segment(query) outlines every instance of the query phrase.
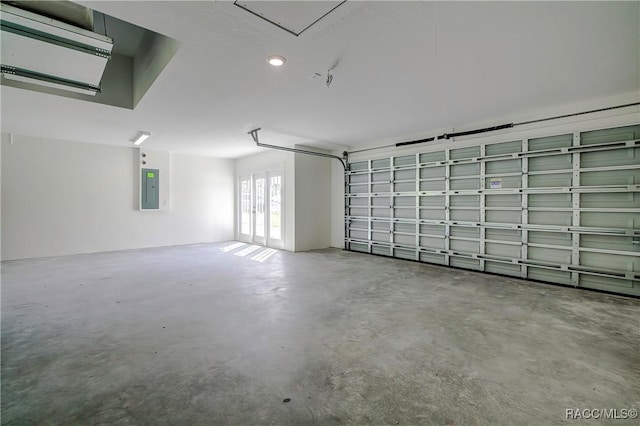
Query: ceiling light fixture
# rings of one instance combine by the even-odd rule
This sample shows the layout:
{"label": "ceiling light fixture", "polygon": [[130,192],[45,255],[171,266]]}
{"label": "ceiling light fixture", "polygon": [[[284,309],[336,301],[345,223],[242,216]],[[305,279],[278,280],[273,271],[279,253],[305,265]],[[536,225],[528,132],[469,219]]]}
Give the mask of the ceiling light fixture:
{"label": "ceiling light fixture", "polygon": [[133,142],[133,144],[137,146],[141,144],[149,137],[151,136],[151,133],[146,131],[140,131]]}
{"label": "ceiling light fixture", "polygon": [[275,67],[279,67],[283,65],[286,61],[286,58],[282,56],[276,55],[274,55],[269,57],[267,61],[271,65]]}

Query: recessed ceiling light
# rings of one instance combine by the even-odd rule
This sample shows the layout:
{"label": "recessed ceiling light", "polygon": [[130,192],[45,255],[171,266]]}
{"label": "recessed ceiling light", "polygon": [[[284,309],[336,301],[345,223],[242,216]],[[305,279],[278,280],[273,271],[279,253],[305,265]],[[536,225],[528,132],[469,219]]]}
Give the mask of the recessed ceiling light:
{"label": "recessed ceiling light", "polygon": [[268,58],[268,63],[273,66],[278,67],[282,66],[286,61],[286,58],[282,56],[277,55],[273,55]]}

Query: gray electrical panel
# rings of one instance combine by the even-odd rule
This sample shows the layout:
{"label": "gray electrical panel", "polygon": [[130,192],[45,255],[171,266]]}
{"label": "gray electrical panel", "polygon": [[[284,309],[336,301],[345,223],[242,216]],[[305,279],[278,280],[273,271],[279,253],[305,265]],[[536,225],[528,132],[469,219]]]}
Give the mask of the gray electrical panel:
{"label": "gray electrical panel", "polygon": [[150,169],[142,168],[141,201],[141,209],[159,209],[159,169]]}

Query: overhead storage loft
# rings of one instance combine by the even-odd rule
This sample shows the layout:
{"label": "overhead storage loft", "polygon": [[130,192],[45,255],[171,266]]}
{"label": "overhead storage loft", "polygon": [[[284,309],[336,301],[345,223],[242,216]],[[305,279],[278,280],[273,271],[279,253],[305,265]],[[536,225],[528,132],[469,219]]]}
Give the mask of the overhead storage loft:
{"label": "overhead storage loft", "polygon": [[89,95],[94,95],[100,91],[100,84],[113,48],[113,40],[109,37],[44,16],[4,4],[0,4],[2,14],[1,19],[2,74],[6,78]]}
{"label": "overhead storage loft", "polygon": [[1,43],[1,83],[5,86],[129,109],[134,109],[178,50],[180,42],[164,35],[69,1],[4,1],[0,3]]}

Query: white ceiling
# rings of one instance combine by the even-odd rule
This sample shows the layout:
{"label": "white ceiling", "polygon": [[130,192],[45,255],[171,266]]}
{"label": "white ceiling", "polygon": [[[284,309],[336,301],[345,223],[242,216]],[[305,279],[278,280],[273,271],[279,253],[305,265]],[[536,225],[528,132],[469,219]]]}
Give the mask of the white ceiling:
{"label": "white ceiling", "polygon": [[[297,38],[227,2],[82,1],[86,6],[179,40],[182,46],[134,111],[2,86],[1,93],[2,132],[127,146],[140,129],[154,134],[145,144],[148,148],[233,158],[259,151],[246,132],[255,126],[262,126],[261,141],[273,144],[307,143],[329,147],[335,144],[357,148],[430,136],[438,129],[465,128],[477,123],[501,124],[513,118],[558,107],[616,96],[638,97],[640,89],[640,2],[347,2]],[[265,60],[271,54],[284,55],[288,62],[280,69],[270,67]],[[325,87],[324,75],[334,64],[332,85]],[[321,78],[310,78],[315,72],[323,74]]]}

